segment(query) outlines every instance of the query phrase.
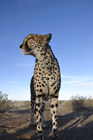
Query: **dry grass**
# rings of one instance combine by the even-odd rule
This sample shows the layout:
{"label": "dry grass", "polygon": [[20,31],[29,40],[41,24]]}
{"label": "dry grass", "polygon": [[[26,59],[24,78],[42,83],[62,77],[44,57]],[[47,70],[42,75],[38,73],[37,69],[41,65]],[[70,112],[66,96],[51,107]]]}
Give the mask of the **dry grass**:
{"label": "dry grass", "polygon": [[[93,138],[93,101],[91,98],[79,98],[74,97],[73,100],[65,101],[59,101],[58,104],[59,104],[58,111],[58,126],[59,140],[63,139],[64,140],[82,140],[82,138],[85,140],[92,140]],[[0,117],[0,140],[24,140],[36,140],[36,132],[37,134],[36,127],[34,126],[30,126],[30,102],[28,101],[14,101],[16,102],[11,102],[10,108],[4,113],[0,113],[1,114]],[[52,139],[51,138],[52,134],[51,132],[52,126],[50,109],[49,108],[50,102],[46,102],[46,107],[44,113],[44,119],[47,126],[47,129],[44,129],[45,139],[46,140]],[[79,106],[80,107],[79,109],[81,110],[74,110],[73,112],[73,106],[72,102],[74,101],[75,105]],[[90,109],[91,107],[91,111],[86,111]],[[83,102],[82,104],[81,99],[83,100]],[[82,108],[83,105],[83,110]]]}
{"label": "dry grass", "polygon": [[66,110],[79,111],[85,111],[83,110],[89,111],[93,111],[93,100],[90,96],[90,98],[88,98],[81,96],[74,96],[70,99],[72,100],[64,101],[59,101],[59,108],[61,108],[66,111]]}
{"label": "dry grass", "polygon": [[[88,98],[81,96],[74,96],[70,99],[72,100],[64,101],[60,101],[58,102],[59,106],[59,108],[60,108],[66,111],[67,110],[78,111],[82,111],[86,110],[89,111],[93,111],[93,100],[92,98]],[[6,112],[7,109],[11,106],[13,107],[22,106],[26,108],[26,107],[30,107],[30,103],[31,102],[27,101],[22,102],[24,101],[20,101],[10,102],[8,99],[8,95],[4,93],[3,94],[0,90],[0,112]],[[47,102],[46,103],[46,109],[49,108],[49,104],[51,103]]]}
{"label": "dry grass", "polygon": [[[93,99],[92,98],[88,98],[81,96],[74,96],[70,99],[72,100],[64,101],[65,100],[61,101],[58,101],[58,108],[67,111],[65,110],[69,111],[67,110],[74,111],[85,111],[83,110],[89,111],[93,111]],[[17,107],[18,106],[22,106],[26,108],[26,107],[29,108],[30,108],[30,102],[28,101],[16,101],[12,103],[13,105]],[[47,101],[46,104],[45,108],[47,109],[51,108],[49,107],[50,105],[50,101]]]}

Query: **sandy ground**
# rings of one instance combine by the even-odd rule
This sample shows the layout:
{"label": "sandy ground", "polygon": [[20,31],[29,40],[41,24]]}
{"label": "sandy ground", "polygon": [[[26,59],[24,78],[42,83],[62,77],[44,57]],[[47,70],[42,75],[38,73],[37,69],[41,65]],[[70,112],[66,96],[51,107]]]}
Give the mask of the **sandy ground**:
{"label": "sandy ground", "polygon": [[[36,127],[34,126],[30,126],[30,109],[29,105],[25,105],[21,102],[20,104],[16,103],[5,113],[0,113],[0,140],[36,140]],[[58,114],[58,126],[59,140],[93,140],[93,111],[75,112],[68,108],[65,108],[61,105],[59,105]],[[45,140],[51,140],[51,133],[52,125],[50,111],[48,107],[47,106],[44,113],[45,123],[47,124],[47,128],[44,129]]]}

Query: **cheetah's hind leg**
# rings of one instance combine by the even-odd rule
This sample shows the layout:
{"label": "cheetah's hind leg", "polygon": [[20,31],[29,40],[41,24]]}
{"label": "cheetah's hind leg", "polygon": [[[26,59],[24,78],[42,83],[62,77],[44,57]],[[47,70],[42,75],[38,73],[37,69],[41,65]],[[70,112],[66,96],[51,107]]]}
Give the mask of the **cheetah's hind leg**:
{"label": "cheetah's hind leg", "polygon": [[37,140],[44,140],[44,136],[43,127],[42,120],[43,122],[42,117],[42,116],[44,109],[45,105],[44,100],[42,96],[38,97],[36,97],[36,110],[37,124]]}
{"label": "cheetah's hind leg", "polygon": [[57,119],[58,119],[57,115],[58,105],[58,98],[55,97],[56,98],[52,97],[54,98],[51,98],[50,103],[50,108],[52,120],[52,139],[54,140],[58,140],[58,123]]}
{"label": "cheetah's hind leg", "polygon": [[32,126],[36,126],[36,121],[35,108],[35,101],[31,101],[31,109],[30,114],[31,120],[30,125]]}
{"label": "cheetah's hind leg", "polygon": [[47,128],[47,124],[46,126],[44,119],[44,114],[45,104],[45,100],[43,100],[42,103],[41,107],[42,113],[42,126],[43,128]]}

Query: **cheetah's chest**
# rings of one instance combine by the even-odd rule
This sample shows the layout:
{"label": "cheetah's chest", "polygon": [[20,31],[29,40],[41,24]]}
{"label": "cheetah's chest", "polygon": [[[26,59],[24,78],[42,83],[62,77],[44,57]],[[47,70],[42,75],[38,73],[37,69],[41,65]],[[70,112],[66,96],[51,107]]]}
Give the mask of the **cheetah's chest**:
{"label": "cheetah's chest", "polygon": [[46,61],[42,62],[41,64],[41,62],[37,62],[35,66],[34,73],[34,81],[35,85],[34,83],[36,92],[38,95],[40,93],[41,95],[41,92],[46,93],[48,94],[49,92],[49,85],[51,82],[52,84],[54,80],[53,65],[50,63],[52,62]]}
{"label": "cheetah's chest", "polygon": [[50,61],[46,60],[48,61],[44,60],[46,61],[36,63],[34,71],[35,78],[36,76],[38,80],[43,79],[41,78],[48,79],[49,78],[50,79],[52,75],[53,78],[54,72],[54,68],[53,64],[54,66],[53,61]]}

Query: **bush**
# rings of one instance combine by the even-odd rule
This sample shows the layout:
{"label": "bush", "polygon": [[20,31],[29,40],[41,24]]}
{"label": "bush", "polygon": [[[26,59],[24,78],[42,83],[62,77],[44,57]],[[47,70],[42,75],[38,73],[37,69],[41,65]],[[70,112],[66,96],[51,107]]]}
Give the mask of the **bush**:
{"label": "bush", "polygon": [[5,112],[9,107],[10,101],[8,99],[8,95],[4,93],[3,94],[0,90],[0,112]]}
{"label": "bush", "polygon": [[73,96],[71,101],[72,105],[73,112],[74,111],[81,111],[85,109],[86,109],[85,103],[84,105],[86,99],[84,98],[86,97],[78,96]]}

